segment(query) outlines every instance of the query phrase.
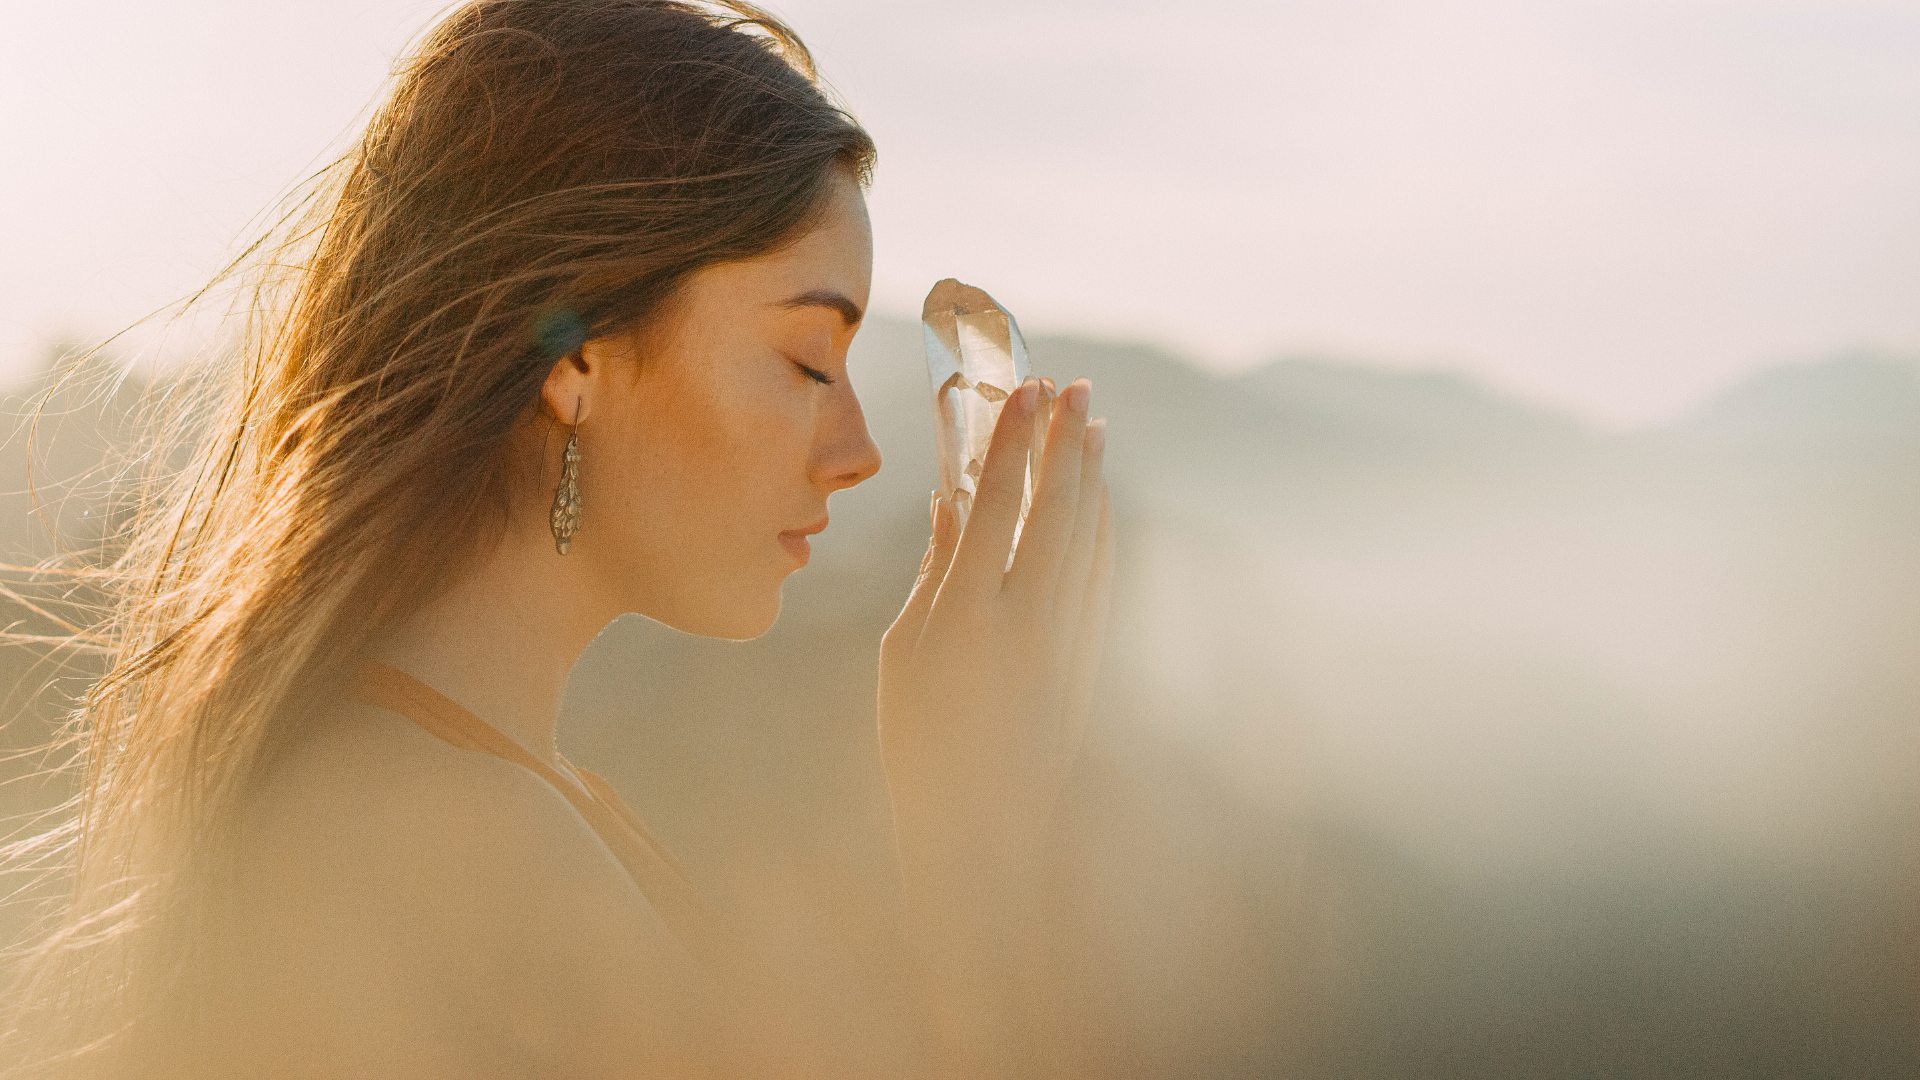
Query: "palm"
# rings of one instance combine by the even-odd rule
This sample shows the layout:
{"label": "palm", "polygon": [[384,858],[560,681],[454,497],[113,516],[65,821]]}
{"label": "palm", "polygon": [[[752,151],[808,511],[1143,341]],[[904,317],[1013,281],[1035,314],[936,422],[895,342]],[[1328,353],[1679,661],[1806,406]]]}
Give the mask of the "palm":
{"label": "palm", "polygon": [[950,506],[936,503],[934,539],[913,594],[883,643],[880,677],[880,732],[883,757],[903,831],[917,822],[951,824],[982,836],[1036,825],[1044,819],[1079,749],[1103,627],[1112,558],[1110,514],[1102,471],[1104,428],[1086,419],[1087,386],[1075,385],[1053,409],[1035,497],[1010,569],[1006,558],[1014,540],[1038,389],[1030,384],[1010,399],[995,434],[970,520],[962,533]]}

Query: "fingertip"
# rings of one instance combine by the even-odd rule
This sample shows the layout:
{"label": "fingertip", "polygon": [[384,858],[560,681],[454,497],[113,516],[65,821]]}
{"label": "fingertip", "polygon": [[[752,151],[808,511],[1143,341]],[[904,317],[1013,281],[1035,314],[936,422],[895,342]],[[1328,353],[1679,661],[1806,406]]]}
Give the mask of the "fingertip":
{"label": "fingertip", "polygon": [[1040,381],[1030,376],[1019,388],[1015,393],[1013,404],[1020,410],[1022,414],[1031,415],[1035,410],[1041,389]]}
{"label": "fingertip", "polygon": [[1086,434],[1086,448],[1089,453],[1098,454],[1104,451],[1106,436],[1106,418],[1100,417],[1089,421]]}
{"label": "fingertip", "polygon": [[1062,396],[1070,411],[1077,414],[1085,415],[1090,405],[1091,384],[1089,380],[1083,377],[1074,381],[1067,389]]}

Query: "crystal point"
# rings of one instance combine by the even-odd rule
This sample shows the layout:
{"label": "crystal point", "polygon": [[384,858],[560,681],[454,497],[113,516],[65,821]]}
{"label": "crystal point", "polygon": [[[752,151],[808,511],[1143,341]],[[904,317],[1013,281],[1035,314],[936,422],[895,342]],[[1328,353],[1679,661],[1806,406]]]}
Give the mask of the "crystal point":
{"label": "crystal point", "polygon": [[970,506],[995,424],[1007,398],[1029,377],[1026,345],[1013,316],[982,290],[948,278],[937,283],[928,295],[922,312],[925,347],[936,422],[936,448],[940,464],[942,490],[951,496],[962,522]]}

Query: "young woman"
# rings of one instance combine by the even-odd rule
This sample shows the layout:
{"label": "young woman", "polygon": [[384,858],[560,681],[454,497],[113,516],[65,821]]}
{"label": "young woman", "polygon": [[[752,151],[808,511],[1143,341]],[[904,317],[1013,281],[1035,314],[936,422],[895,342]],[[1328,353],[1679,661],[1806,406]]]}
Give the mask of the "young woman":
{"label": "young woman", "polygon": [[[695,634],[748,639],[769,629],[835,493],[881,467],[844,365],[870,286],[870,237],[862,197],[872,142],[814,86],[806,52],[789,31],[755,8],[631,0],[474,0],[451,13],[403,66],[396,88],[274,265],[294,270],[263,284],[249,347],[179,385],[203,396],[197,454],[166,495],[146,500],[113,578],[122,598],[107,633],[116,661],[85,701],[86,773],[74,827],[75,887],[64,920],[28,960],[12,1031],[21,1074],[457,1078],[782,1074],[780,1008],[672,860],[610,789],[558,753],[555,716],[570,666],[604,624],[635,611]],[[1083,381],[1050,398],[1032,383],[1010,397],[965,531],[941,501],[919,581],[880,650],[879,726],[931,1057],[922,1075],[1031,1076],[1067,1069],[1050,1026],[1032,890],[1050,806],[1076,751],[1096,662],[1111,556],[1100,429]],[[1036,497],[1010,565],[1035,411],[1051,407]]]}

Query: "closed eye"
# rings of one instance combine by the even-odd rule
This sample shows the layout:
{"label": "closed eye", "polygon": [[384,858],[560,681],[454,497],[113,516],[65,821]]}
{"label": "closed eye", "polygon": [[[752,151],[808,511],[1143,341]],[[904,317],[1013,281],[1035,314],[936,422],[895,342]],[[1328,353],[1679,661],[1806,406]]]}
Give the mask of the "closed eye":
{"label": "closed eye", "polygon": [[822,385],[831,385],[836,381],[833,376],[826,372],[796,361],[795,365],[809,378]]}

